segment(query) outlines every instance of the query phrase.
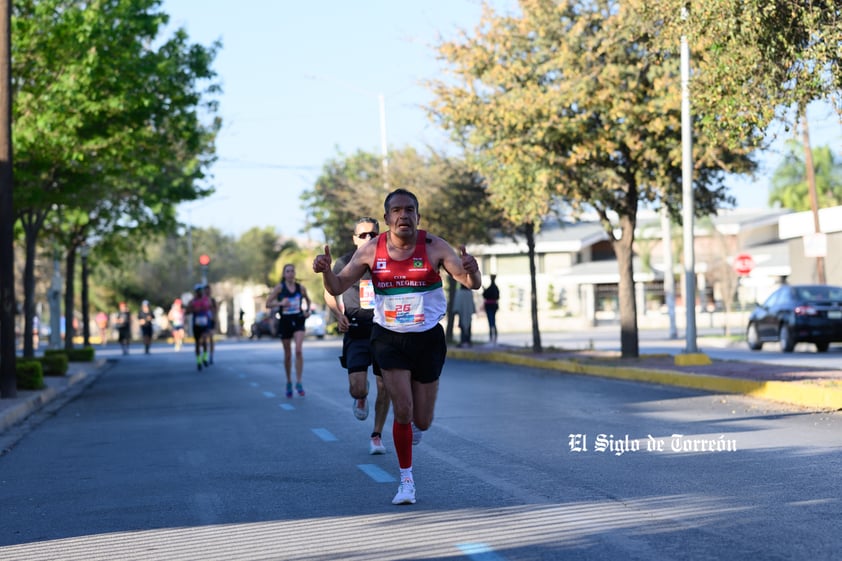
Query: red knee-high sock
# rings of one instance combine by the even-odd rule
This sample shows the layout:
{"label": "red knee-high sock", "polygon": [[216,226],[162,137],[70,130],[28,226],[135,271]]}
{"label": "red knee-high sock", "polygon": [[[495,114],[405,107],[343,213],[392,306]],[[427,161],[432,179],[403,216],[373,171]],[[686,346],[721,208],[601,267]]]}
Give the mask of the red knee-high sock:
{"label": "red knee-high sock", "polygon": [[394,445],[397,453],[400,468],[404,469],[412,467],[412,428],[410,423],[402,424],[394,420],[392,432]]}

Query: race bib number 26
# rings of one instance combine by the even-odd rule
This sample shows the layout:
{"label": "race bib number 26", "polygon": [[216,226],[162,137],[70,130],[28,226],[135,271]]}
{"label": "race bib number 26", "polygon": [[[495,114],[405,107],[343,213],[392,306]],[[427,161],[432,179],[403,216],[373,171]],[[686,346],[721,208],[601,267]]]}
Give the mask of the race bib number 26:
{"label": "race bib number 26", "polygon": [[419,325],[424,323],[423,299],[421,295],[413,294],[387,296],[384,303],[384,315],[387,325],[400,326],[404,326]]}

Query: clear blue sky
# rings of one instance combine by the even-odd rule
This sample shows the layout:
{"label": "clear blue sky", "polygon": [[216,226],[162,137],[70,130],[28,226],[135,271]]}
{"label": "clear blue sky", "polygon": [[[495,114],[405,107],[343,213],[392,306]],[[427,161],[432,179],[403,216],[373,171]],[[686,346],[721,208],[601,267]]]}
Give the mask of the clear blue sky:
{"label": "clear blue sky", "polygon": [[[432,98],[420,81],[436,77],[442,70],[433,47],[440,35],[452,39],[458,29],[472,29],[480,19],[480,0],[328,0],[317,2],[286,0],[164,0],[162,9],[171,16],[171,24],[186,28],[192,42],[207,44],[219,38],[224,43],[214,66],[222,82],[221,112],[225,124],[218,139],[218,161],[212,169],[215,195],[181,207],[180,218],[202,228],[212,226],[237,236],[252,227],[272,226],[286,236],[301,236],[305,218],[298,196],[313,185],[323,164],[339,153],[380,150],[379,94],[385,95],[387,144],[391,147],[422,146],[448,147],[447,137],[428,119],[422,107]],[[768,193],[765,187],[780,155],[773,151],[764,158],[756,182],[734,181],[733,192],[742,207],[765,207]],[[832,143],[838,152],[842,129],[830,110],[818,108],[811,114],[813,146]],[[514,9],[516,0],[492,0],[492,5],[501,10]]]}

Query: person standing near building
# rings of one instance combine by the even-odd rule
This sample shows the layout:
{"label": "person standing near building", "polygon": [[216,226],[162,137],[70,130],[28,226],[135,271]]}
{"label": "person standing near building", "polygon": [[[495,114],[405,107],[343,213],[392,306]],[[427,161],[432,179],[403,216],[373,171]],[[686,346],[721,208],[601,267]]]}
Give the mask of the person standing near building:
{"label": "person standing near building", "polygon": [[392,401],[393,413],[393,439],[400,469],[400,484],[392,504],[415,504],[416,491],[412,468],[412,446],[421,441],[422,431],[429,428],[433,420],[440,375],[445,361],[447,349],[445,334],[439,322],[446,312],[447,304],[439,272],[442,268],[455,280],[473,289],[480,288],[482,280],[477,261],[461,246],[461,255],[443,239],[418,229],[420,215],[417,197],[406,189],[397,189],[387,195],[384,204],[387,231],[358,248],[347,265],[337,275],[333,271],[329,246],[325,246],[325,253],[314,257],[313,271],[322,274],[325,289],[334,296],[342,294],[370,270],[375,294],[374,325],[372,329],[371,342],[374,360],[380,366],[384,382]]}
{"label": "person standing near building", "polygon": [[471,289],[463,285],[458,286],[454,299],[453,312],[459,316],[458,322],[460,331],[460,340],[459,347],[471,347],[472,320],[473,316],[476,310],[473,298],[473,293]]}
{"label": "person standing near building", "polygon": [[181,298],[176,298],[173,303],[168,314],[168,318],[170,323],[174,345],[174,350],[177,352],[181,350],[184,336],[185,311],[182,302]]}
{"label": "person standing near building", "polygon": [[37,314],[33,316],[32,325],[32,332],[33,348],[37,350],[40,344],[40,332],[41,328],[40,323],[40,318]]}
{"label": "person standing near building", "polygon": [[128,355],[131,338],[131,316],[126,302],[123,301],[119,303],[119,309],[115,321],[115,327],[118,332],[118,339],[121,346],[123,355]]}
{"label": "person standing near building", "polygon": [[186,308],[186,312],[192,315],[192,323],[193,335],[195,342],[195,353],[197,370],[201,371],[203,367],[209,367],[208,344],[207,332],[210,321],[211,304],[209,299],[204,290],[204,284],[196,284],[194,287],[194,297],[188,304]]}
{"label": "person standing near building", "polygon": [[[374,292],[370,274],[367,270],[363,276],[338,298],[325,291],[325,302],[337,320],[339,331],[343,333],[343,348],[340,363],[348,370],[349,392],[353,400],[353,412],[356,418],[362,421],[368,417],[369,410],[367,370],[371,365],[375,377],[377,393],[374,405],[374,424],[370,439],[369,454],[384,454],[386,449],[382,442],[382,432],[389,409],[389,399],[379,367],[372,357],[370,339],[373,324],[374,308]],[[357,221],[352,238],[356,247],[360,247],[370,239],[377,237],[380,225],[376,219],[364,216]],[[339,258],[334,265],[333,270],[337,275],[350,260],[354,252],[352,251]]]}
{"label": "person standing near building", "polygon": [[148,300],[143,300],[137,317],[140,328],[143,341],[145,354],[150,354],[150,350],[153,333],[153,329],[154,315],[151,310]]}
{"label": "person standing near building", "polygon": [[497,341],[497,336],[496,315],[498,310],[499,294],[499,289],[496,283],[496,274],[490,275],[490,285],[483,290],[482,295],[484,302],[484,308],[487,318],[489,329],[489,339],[491,344],[495,345]]}
{"label": "person standing near building", "polygon": [[283,269],[283,277],[280,283],[272,290],[267,298],[266,307],[270,309],[279,307],[281,315],[279,325],[279,332],[284,351],[284,364],[286,379],[286,398],[293,398],[292,371],[292,344],[294,339],[295,347],[295,388],[299,396],[304,397],[305,393],[303,386],[303,343],[305,332],[305,322],[311,308],[311,303],[305,287],[296,281],[296,272],[294,264],[286,264]]}

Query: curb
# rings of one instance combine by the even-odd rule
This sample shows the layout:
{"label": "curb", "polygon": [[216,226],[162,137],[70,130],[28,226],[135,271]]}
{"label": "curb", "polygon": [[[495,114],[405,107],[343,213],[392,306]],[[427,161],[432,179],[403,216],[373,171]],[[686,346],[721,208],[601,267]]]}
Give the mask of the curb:
{"label": "curb", "polygon": [[619,367],[600,365],[586,365],[576,361],[553,359],[541,359],[502,352],[478,352],[452,348],[448,350],[448,357],[466,360],[492,362],[524,366],[575,374],[589,375],[640,382],[653,383],[724,393],[739,394],[808,408],[838,410],[842,409],[842,385],[827,385],[819,382],[789,381],[761,381],[738,378],[686,373],[668,370],[652,370],[630,367]]}
{"label": "curb", "polygon": [[17,398],[0,400],[0,434],[24,420],[73,387],[87,380],[95,374],[99,373],[107,362],[105,359],[99,359],[90,364],[90,369],[86,366],[79,367],[72,373],[56,377],[51,376],[44,378],[47,387],[41,390],[20,390]]}

